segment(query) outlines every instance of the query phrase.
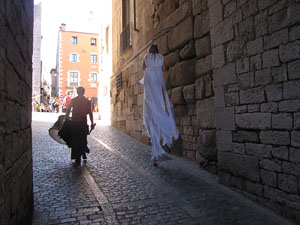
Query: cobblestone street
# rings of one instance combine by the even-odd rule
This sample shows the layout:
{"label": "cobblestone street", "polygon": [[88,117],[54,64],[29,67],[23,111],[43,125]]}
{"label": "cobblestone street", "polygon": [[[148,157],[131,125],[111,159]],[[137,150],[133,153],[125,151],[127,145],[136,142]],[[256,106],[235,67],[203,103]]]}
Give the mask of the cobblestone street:
{"label": "cobblestone street", "polygon": [[34,194],[34,218],[33,225],[52,224],[169,224],[232,225],[244,224],[259,225],[283,225],[294,224],[249,200],[243,196],[219,184],[215,176],[200,169],[196,164],[183,158],[169,155],[170,160],[159,162],[158,168],[153,167],[150,161],[151,147],[139,142],[110,126],[105,126],[98,124],[88,139],[88,145],[90,149],[87,162],[82,162],[80,166],[75,166],[70,159],[70,149],[57,143],[48,135],[48,131],[57,117],[57,114],[35,113],[33,117],[32,127],[33,145],[33,172]]}

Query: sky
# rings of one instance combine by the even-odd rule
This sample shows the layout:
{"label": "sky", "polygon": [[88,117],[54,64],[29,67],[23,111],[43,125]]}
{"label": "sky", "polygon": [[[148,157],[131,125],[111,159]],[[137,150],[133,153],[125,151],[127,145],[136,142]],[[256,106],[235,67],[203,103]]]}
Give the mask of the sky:
{"label": "sky", "polygon": [[43,64],[43,70],[44,76],[47,81],[50,81],[50,70],[56,67],[56,58],[57,44],[58,34],[59,28],[62,23],[66,23],[66,31],[73,31],[95,33],[99,33],[100,24],[101,20],[101,16],[105,15],[101,10],[101,2],[110,0],[34,0],[34,4],[38,4],[41,3],[41,27],[42,37],[41,56]]}

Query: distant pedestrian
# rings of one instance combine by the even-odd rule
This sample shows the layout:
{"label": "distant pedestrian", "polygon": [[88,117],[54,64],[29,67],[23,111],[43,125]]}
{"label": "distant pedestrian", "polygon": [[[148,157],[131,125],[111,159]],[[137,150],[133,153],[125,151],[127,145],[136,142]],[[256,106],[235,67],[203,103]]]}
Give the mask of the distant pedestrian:
{"label": "distant pedestrian", "polygon": [[89,130],[87,123],[87,116],[88,114],[92,125],[91,126],[91,131],[95,125],[93,119],[93,115],[91,111],[91,106],[90,102],[84,97],[85,89],[82,87],[78,87],[77,92],[78,96],[72,99],[69,104],[66,113],[66,118],[68,119],[71,111],[72,112],[71,135],[72,135],[71,150],[71,159],[75,159],[76,164],[81,162],[81,157],[86,160],[86,153],[89,153],[89,150],[87,146],[87,137]]}
{"label": "distant pedestrian", "polygon": [[168,96],[164,80],[163,74],[163,70],[164,60],[163,55],[159,54],[157,45],[150,45],[149,52],[145,55],[143,65],[144,72],[144,76],[140,83],[144,84],[144,95],[143,118],[143,123],[146,134],[151,138],[152,148],[152,160],[154,161],[153,165],[157,167],[157,161],[159,157],[167,153],[162,149],[160,143],[161,137],[163,141],[163,145],[167,144],[170,148],[173,138],[178,139],[178,131],[174,119],[174,115],[172,106]]}

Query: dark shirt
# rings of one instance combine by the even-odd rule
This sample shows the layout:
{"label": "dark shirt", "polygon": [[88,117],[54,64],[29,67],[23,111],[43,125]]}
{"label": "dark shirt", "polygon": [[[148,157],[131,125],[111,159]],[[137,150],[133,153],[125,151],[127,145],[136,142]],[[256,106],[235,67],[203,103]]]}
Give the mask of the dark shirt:
{"label": "dark shirt", "polygon": [[91,103],[83,96],[78,96],[72,99],[72,101],[73,110],[72,111],[72,121],[77,122],[87,122],[87,115],[91,110]]}

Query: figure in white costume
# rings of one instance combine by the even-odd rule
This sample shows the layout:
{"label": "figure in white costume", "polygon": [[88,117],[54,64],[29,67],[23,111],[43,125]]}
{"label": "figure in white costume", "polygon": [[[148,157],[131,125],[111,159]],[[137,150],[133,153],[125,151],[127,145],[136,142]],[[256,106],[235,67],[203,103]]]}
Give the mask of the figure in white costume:
{"label": "figure in white costume", "polygon": [[144,76],[140,83],[144,85],[144,95],[143,118],[144,132],[151,138],[152,148],[152,160],[154,160],[154,166],[157,166],[157,159],[166,153],[162,148],[160,144],[160,139],[164,140],[163,141],[163,145],[167,144],[169,148],[172,143],[173,138],[178,139],[178,131],[174,119],[174,115],[172,106],[167,93],[163,75],[163,70],[164,60],[163,55],[159,54],[158,50],[157,45],[151,45],[149,49],[149,53],[145,54],[143,67],[144,71]]}

